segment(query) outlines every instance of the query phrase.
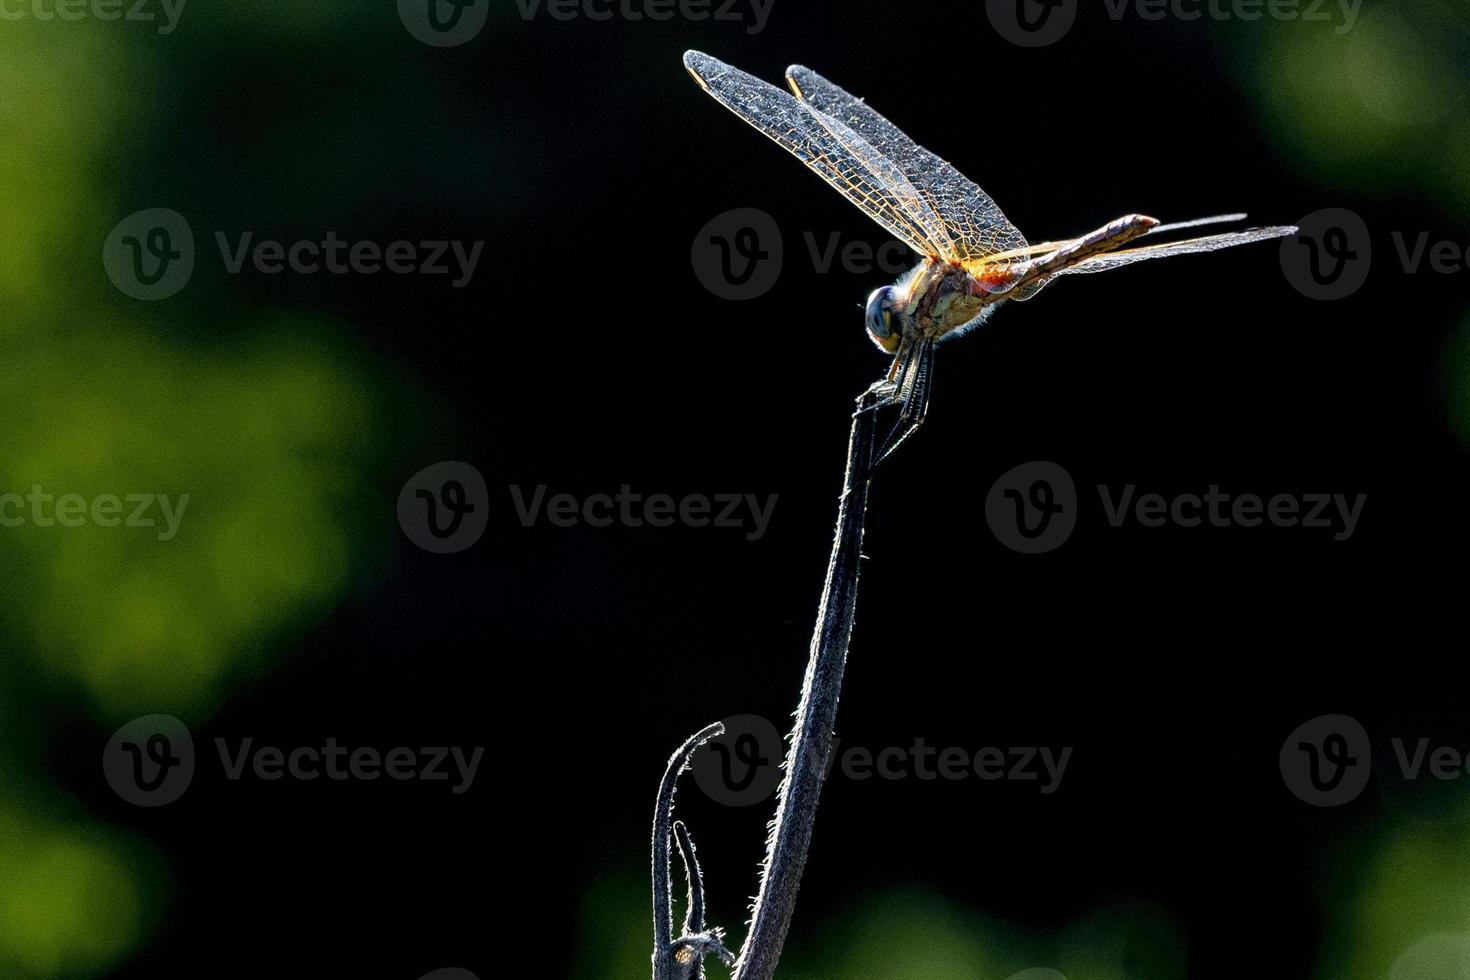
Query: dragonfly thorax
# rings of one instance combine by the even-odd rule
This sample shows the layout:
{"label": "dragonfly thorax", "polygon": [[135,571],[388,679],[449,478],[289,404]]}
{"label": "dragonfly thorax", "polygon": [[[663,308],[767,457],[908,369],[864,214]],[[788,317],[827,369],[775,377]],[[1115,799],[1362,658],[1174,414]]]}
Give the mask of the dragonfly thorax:
{"label": "dragonfly thorax", "polygon": [[989,306],[1004,298],[955,263],[927,259],[893,286],[881,287],[870,295],[866,311],[867,332],[876,345],[887,353],[897,353],[904,338],[936,340],[971,322]]}

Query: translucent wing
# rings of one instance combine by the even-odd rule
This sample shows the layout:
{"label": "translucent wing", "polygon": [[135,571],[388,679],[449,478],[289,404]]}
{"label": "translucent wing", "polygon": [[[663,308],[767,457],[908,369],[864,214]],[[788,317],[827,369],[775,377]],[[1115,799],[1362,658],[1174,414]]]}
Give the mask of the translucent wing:
{"label": "translucent wing", "polygon": [[[1034,243],[988,256],[981,262],[976,265],[979,269],[1006,260],[1020,258],[1027,258],[1047,253],[1067,245],[1076,239],[1063,240]],[[1144,237],[1157,237],[1162,234],[1209,225],[1243,220],[1248,216],[1242,213],[1209,217],[1159,225],[1148,231]]]}
{"label": "translucent wing", "polygon": [[1214,216],[1160,225],[1152,229],[1148,234],[1155,236],[1180,230],[1189,229],[1207,225],[1243,221],[1249,216],[1244,213],[1234,213],[1230,214]]}
{"label": "translucent wing", "polygon": [[[1242,231],[1105,253],[1087,258],[1079,263],[1020,287],[1008,294],[1008,298],[1018,302],[1029,300],[1060,276],[1069,274],[1103,272],[1151,259],[1214,251],[1254,242],[1289,236],[1299,231],[1295,226],[1277,226],[1242,230]],[[1195,222],[1187,222],[1161,227],[1175,229],[1213,223],[1218,219],[1202,219]]]}
{"label": "translucent wing", "polygon": [[1027,241],[984,191],[941,158],[918,145],[873,108],[811,70],[801,66],[793,66],[787,70],[787,82],[803,103],[817,111],[823,119],[836,120],[894,163],[942,221],[946,235],[940,257],[962,263],[1025,247]]}
{"label": "translucent wing", "polygon": [[1278,226],[1243,230],[1236,232],[1124,250],[1093,257],[1057,274],[1091,273],[1111,270],[1142,261],[1179,255],[1209,252],[1249,243],[1294,235],[1299,230],[1293,226]]}
{"label": "translucent wing", "polygon": [[949,241],[943,221],[898,167],[848,126],[795,99],[791,94],[698,51],[688,51],[683,58],[686,68],[710,95],[803,162],[888,231],[916,251],[929,256],[943,256]]}

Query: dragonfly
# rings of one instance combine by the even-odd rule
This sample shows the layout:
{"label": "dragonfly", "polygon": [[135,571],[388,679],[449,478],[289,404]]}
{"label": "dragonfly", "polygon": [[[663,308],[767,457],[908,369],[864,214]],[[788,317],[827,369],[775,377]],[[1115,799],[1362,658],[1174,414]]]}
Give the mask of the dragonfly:
{"label": "dragonfly", "polygon": [[684,66],[708,94],[807,165],[878,224],[921,256],[921,261],[896,283],[875,289],[865,305],[865,330],[873,342],[894,359],[887,373],[868,391],[864,411],[899,406],[898,420],[878,456],[881,462],[920,427],[928,411],[934,347],[966,333],[983,324],[1004,301],[1027,302],[1060,276],[1112,270],[1146,260],[1206,252],[1297,234],[1296,226],[1258,227],[1123,249],[1124,245],[1153,236],[1246,219],[1245,214],[1229,214],[1167,224],[1141,214],[1128,214],[1077,238],[1030,244],[988,195],[942,158],[920,146],[870,106],[808,68],[793,65],[786,72],[790,93],[704,53],[691,50],[684,54]]}

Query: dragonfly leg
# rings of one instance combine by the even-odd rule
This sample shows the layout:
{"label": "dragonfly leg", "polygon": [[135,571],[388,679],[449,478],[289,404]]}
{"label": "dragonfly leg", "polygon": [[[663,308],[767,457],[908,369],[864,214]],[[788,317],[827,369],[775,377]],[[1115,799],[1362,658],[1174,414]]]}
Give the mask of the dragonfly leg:
{"label": "dragonfly leg", "polygon": [[877,411],[900,403],[905,380],[917,355],[917,351],[922,342],[905,340],[901,346],[885,376],[868,388],[858,400],[859,407],[854,414],[860,414],[871,411]]}
{"label": "dragonfly leg", "polygon": [[895,400],[902,405],[898,419],[878,455],[879,464],[885,460],[922,425],[926,417],[931,388],[931,379],[934,343],[928,339],[916,343],[916,351],[907,367],[899,385]]}

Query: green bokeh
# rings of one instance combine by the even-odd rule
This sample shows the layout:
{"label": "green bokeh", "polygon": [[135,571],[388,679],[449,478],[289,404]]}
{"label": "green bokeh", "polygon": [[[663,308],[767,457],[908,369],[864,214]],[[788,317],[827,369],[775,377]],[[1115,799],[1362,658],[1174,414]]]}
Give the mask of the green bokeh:
{"label": "green bokeh", "polygon": [[[783,980],[926,980],[942,976],[972,980],[1057,980],[1056,972],[1071,980],[1182,980],[1187,974],[1187,952],[1182,934],[1165,913],[1151,906],[1121,901],[1055,931],[1025,930],[957,904],[919,886],[875,893],[855,900],[830,923],[806,923],[799,934],[789,936],[779,972]],[[572,975],[577,980],[647,980],[651,950],[648,885],[636,872],[627,868],[600,879],[584,892],[577,963]],[[728,976],[726,969],[709,959],[706,972],[713,978]],[[733,928],[730,940],[738,944],[741,928]]]}
{"label": "green bokeh", "polygon": [[[180,511],[176,533],[166,539],[156,502],[154,528],[44,525],[29,507],[20,526],[0,528],[0,556],[10,584],[0,592],[0,646],[6,655],[0,711],[13,726],[34,699],[79,702],[101,727],[162,710],[197,724],[219,708],[240,686],[278,663],[279,654],[377,568],[396,524],[380,487],[391,483],[391,452],[411,423],[395,416],[405,392],[382,368],[357,352],[346,326],[290,310],[241,308],[197,276],[177,303],[141,304],[112,288],[101,265],[101,242],[110,226],[141,205],[174,202],[178,175],[146,169],[178,108],[191,96],[177,59],[185,51],[137,24],[27,20],[0,24],[0,171],[8,175],[0,214],[0,412],[7,448],[0,460],[0,493],[76,494],[85,499],[164,494]],[[0,749],[6,787],[0,799],[0,977],[28,979],[102,977],[149,941],[170,888],[158,856],[49,789],[37,753]],[[272,38],[339,29],[346,4],[281,4],[187,6],[180,27],[217,42],[269,28]],[[282,192],[306,208],[300,181]],[[388,7],[382,29],[400,28]]]}

